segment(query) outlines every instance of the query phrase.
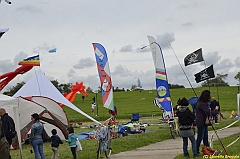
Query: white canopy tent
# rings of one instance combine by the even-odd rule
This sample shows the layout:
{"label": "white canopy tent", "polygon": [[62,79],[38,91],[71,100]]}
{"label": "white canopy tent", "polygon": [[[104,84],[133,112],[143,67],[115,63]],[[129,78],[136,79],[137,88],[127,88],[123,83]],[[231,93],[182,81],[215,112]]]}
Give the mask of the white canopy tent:
{"label": "white canopy tent", "polygon": [[[57,132],[62,135],[66,137],[60,139],[64,139],[66,138],[68,134],[67,135],[68,120],[64,111],[56,102],[49,98],[38,96],[34,97],[28,98],[18,97],[19,105],[19,119],[21,123],[20,124],[21,140],[19,141],[23,142],[24,139],[29,132],[31,128],[32,125],[31,116],[33,113],[38,113],[41,121],[42,122],[51,124],[55,129],[59,128],[61,130]],[[48,130],[48,135],[51,134]],[[48,124],[43,124],[46,125],[49,127]],[[44,128],[45,130],[45,125]]]}
{"label": "white canopy tent", "polygon": [[21,96],[23,97],[40,96],[47,97],[54,100],[59,103],[61,103],[67,106],[85,116],[91,120],[98,124],[100,124],[100,122],[90,116],[78,108],[63,96],[59,91],[51,82],[43,73],[41,70],[39,70],[21,89],[13,95],[13,97],[17,97]]}
{"label": "white canopy tent", "polygon": [[[0,95],[0,107],[5,109],[7,113],[12,114],[10,115],[14,114],[15,115],[11,116],[14,120],[15,122],[15,126],[16,128],[18,141],[22,141],[21,140],[20,125],[18,105],[18,98],[15,98],[11,97],[1,94]],[[22,149],[21,142],[19,142],[20,155],[22,156]]]}

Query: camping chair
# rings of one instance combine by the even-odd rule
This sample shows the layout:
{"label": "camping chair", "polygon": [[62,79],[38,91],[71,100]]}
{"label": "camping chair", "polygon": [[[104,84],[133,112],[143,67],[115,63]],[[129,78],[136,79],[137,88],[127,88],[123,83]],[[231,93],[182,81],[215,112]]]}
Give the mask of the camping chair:
{"label": "camping chair", "polygon": [[136,113],[132,114],[131,122],[135,121],[134,122],[140,121],[139,120],[139,113]]}

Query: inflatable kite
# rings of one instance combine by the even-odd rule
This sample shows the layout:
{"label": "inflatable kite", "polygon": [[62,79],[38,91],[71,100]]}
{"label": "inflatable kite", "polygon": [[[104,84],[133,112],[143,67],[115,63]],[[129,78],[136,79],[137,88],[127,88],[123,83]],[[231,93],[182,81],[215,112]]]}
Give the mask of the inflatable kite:
{"label": "inflatable kite", "polygon": [[[8,0],[5,0],[6,3],[10,4],[12,3]],[[0,4],[1,2],[3,0],[0,0]]]}
{"label": "inflatable kite", "polygon": [[[8,28],[4,29],[0,29],[0,39],[2,37],[4,33],[5,33],[10,29]],[[2,0],[0,0],[0,1],[1,1]]]}
{"label": "inflatable kite", "polygon": [[15,70],[16,71],[6,73],[0,76],[0,81],[1,79],[0,86],[0,91],[14,78],[19,74],[23,74],[27,72],[31,69],[34,67],[32,66],[40,66],[39,55],[35,55],[37,56],[33,56],[20,61],[18,64],[19,65],[23,65]]}
{"label": "inflatable kite", "polygon": [[0,91],[14,78],[19,74],[23,74],[27,72],[31,69],[32,69],[33,66],[28,66],[22,65],[22,66],[16,69],[15,71],[6,73],[0,76],[0,80],[4,79],[4,80],[0,82]]}
{"label": "inflatable kite", "polygon": [[[64,95],[66,99],[67,99],[71,102],[73,102],[76,96],[76,93],[79,92],[83,94],[84,96],[88,97],[88,95],[85,90],[86,87],[83,85],[83,82],[78,83],[77,81],[75,85],[72,85],[71,92],[69,94],[63,93],[66,95]],[[63,105],[65,104],[60,104],[61,107],[65,106]]]}

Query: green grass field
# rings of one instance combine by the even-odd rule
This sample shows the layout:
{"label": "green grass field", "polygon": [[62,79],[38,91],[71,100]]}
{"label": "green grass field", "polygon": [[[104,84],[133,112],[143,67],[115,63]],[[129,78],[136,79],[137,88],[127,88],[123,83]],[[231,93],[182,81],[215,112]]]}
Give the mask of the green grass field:
{"label": "green grass field", "polygon": [[[118,110],[118,114],[117,119],[127,119],[131,118],[132,113],[138,113],[142,116],[150,116],[154,113],[157,117],[161,115],[161,111],[157,107],[152,104],[152,102],[156,95],[156,91],[152,90],[153,91],[143,90],[144,91],[118,92],[114,92],[114,102],[116,105]],[[219,100],[221,107],[221,111],[226,112],[230,112],[237,109],[237,104],[236,95],[238,92],[238,87],[237,86],[233,87],[218,87],[218,95],[216,87],[210,87],[211,95],[215,97]],[[172,102],[174,107],[176,104],[178,99],[183,97],[190,98],[195,95],[191,88],[181,88],[179,89],[172,89],[170,90]],[[84,103],[82,103],[81,95],[77,95],[73,103],[79,108],[87,114],[91,115],[91,108],[92,98],[96,95],[93,93],[89,93],[89,96],[86,98]],[[101,93],[97,93],[98,105],[98,117],[94,116],[94,118],[100,121],[105,119],[109,117],[108,110],[102,106],[101,97]],[[64,107],[65,110],[69,119],[69,120],[84,121],[89,121],[89,119],[74,111],[67,107]],[[207,88],[194,88],[195,92],[199,96],[202,90],[209,89]],[[95,108],[95,114],[97,114],[97,108]]]}
{"label": "green grass field", "polygon": [[[156,91],[152,90],[153,91],[142,90],[144,91],[118,92],[114,92],[114,103],[116,104],[118,111],[117,119],[124,123],[130,121],[132,113],[139,113],[141,117],[149,117],[147,118],[140,118],[140,122],[155,123],[159,123],[161,116],[161,111],[157,107],[152,104],[152,102],[156,95]],[[133,150],[137,148],[168,139],[171,139],[169,128],[167,124],[165,126],[160,128],[156,125],[149,126],[146,128],[152,132],[126,136],[127,137],[122,138],[118,138],[113,140],[113,154],[129,150]],[[219,99],[220,104],[222,113],[228,118],[219,122],[221,123],[214,128],[218,129],[223,127],[233,122],[235,120],[229,118],[232,110],[237,111],[237,104],[236,95],[238,92],[238,87],[219,87],[218,90],[219,96],[218,96],[216,87],[210,87],[211,95]],[[84,151],[78,152],[78,159],[92,159],[96,157],[97,140],[80,140]],[[170,90],[173,106],[175,106],[178,99],[184,97],[189,98],[195,96],[191,88],[172,89]],[[83,111],[91,116],[91,108],[92,98],[97,94],[89,93],[89,96],[85,98],[84,104],[82,102],[81,95],[78,94],[75,99],[74,104]],[[73,121],[83,122],[83,125],[94,124],[89,119],[65,106],[64,109],[68,117],[69,121],[75,120]],[[97,96],[98,102],[98,116],[93,117],[99,121],[103,121],[109,118],[108,110],[102,106],[101,101],[101,95],[99,92]],[[64,144],[59,147],[60,154],[60,158],[72,158],[70,150],[67,143],[65,141]],[[30,145],[23,145],[23,159],[30,159],[35,157],[30,152]],[[50,158],[52,153],[50,143],[44,143],[44,150],[46,158]],[[19,151],[13,150],[11,152],[13,159],[19,158]],[[92,129],[75,128],[75,133],[80,132],[92,131]],[[200,95],[201,91],[209,88],[195,88],[196,95]],[[233,146],[230,151],[236,151],[237,147],[236,146],[236,150]],[[97,108],[95,108],[95,115],[97,114]],[[155,114],[154,118],[151,118],[153,113]]]}

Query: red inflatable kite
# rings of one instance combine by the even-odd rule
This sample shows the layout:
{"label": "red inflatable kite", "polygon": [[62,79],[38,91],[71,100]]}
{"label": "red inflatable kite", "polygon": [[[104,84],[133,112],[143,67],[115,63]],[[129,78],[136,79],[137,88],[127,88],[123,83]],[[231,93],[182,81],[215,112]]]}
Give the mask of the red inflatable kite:
{"label": "red inflatable kite", "polygon": [[0,82],[0,91],[14,78],[19,74],[23,74],[27,72],[31,69],[32,69],[33,66],[29,66],[23,65],[22,66],[16,69],[15,71],[6,73],[0,76],[0,80],[4,79],[3,80],[3,81]]}

